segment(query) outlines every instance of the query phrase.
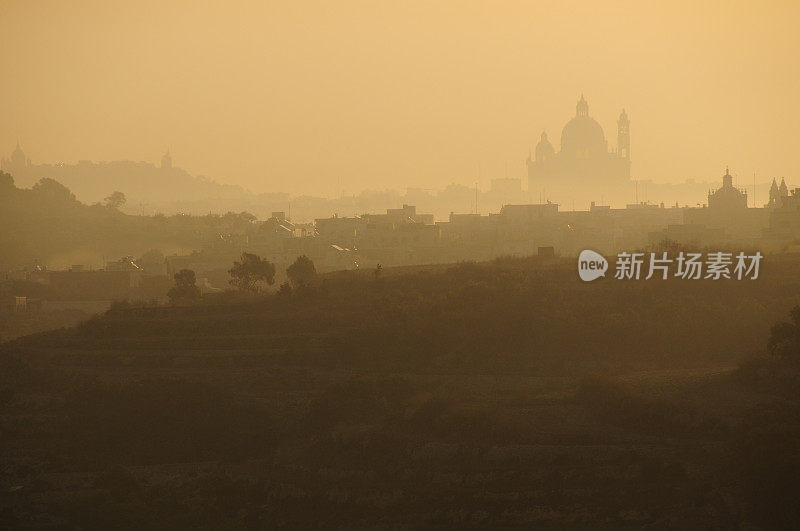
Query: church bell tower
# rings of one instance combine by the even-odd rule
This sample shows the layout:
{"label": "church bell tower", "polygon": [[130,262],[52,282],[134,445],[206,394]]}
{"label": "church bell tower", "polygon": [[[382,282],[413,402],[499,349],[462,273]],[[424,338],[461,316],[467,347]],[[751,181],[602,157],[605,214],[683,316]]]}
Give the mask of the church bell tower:
{"label": "church bell tower", "polygon": [[630,138],[629,125],[630,123],[627,114],[623,108],[618,121],[618,152],[619,156],[630,161]]}

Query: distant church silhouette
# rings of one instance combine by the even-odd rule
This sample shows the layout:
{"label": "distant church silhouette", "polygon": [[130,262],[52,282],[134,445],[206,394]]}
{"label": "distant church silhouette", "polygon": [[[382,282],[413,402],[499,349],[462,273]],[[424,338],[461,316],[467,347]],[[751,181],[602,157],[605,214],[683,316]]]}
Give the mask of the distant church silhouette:
{"label": "distant church silhouette", "polygon": [[714,209],[728,210],[747,209],[747,192],[733,186],[733,178],[729,171],[728,167],[723,177],[723,186],[715,191],[708,193],[708,207]]}
{"label": "distant church silhouette", "polygon": [[26,172],[31,166],[31,162],[30,158],[26,156],[23,150],[21,149],[19,141],[17,140],[16,147],[9,158],[4,158],[0,159],[0,170],[15,175]]}
{"label": "distant church silhouette", "polygon": [[582,94],[576,106],[576,115],[562,128],[560,151],[556,153],[545,131],[536,147],[533,156],[529,153],[526,163],[528,171],[529,191],[545,188],[570,188],[593,189],[604,186],[614,186],[626,184],[630,179],[630,124],[628,116],[623,108],[618,120],[617,151],[610,150],[602,128],[598,122],[589,116],[588,104]]}

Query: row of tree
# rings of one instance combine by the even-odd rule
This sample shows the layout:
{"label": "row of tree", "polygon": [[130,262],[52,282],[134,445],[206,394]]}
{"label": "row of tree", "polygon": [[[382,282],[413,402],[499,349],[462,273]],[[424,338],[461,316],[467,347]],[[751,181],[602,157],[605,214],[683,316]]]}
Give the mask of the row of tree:
{"label": "row of tree", "polygon": [[[228,272],[231,277],[230,284],[239,290],[245,292],[260,292],[264,287],[274,285],[276,269],[275,265],[269,261],[255,254],[244,252]],[[313,260],[302,254],[285,270],[289,281],[280,286],[280,293],[289,293],[293,289],[301,289],[309,285],[317,275]],[[193,270],[183,269],[174,274],[175,286],[169,290],[168,295],[172,302],[188,302],[195,301],[200,298],[200,290],[196,284],[196,275]]]}

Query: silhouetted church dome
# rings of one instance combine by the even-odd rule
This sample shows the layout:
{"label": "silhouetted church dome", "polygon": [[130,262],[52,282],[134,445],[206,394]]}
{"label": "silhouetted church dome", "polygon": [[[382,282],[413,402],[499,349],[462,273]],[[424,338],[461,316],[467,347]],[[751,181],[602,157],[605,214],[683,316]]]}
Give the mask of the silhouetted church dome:
{"label": "silhouetted church dome", "polygon": [[583,158],[607,153],[607,145],[602,128],[599,123],[588,115],[588,104],[582,96],[576,107],[576,116],[567,123],[562,130],[561,143],[561,152],[569,156]]}
{"label": "silhouetted church dome", "polygon": [[725,209],[738,208],[747,208],[747,193],[733,186],[733,178],[727,167],[723,178],[723,186],[715,191],[708,194],[708,204],[709,208],[721,208]]}
{"label": "silhouetted church dome", "polygon": [[540,161],[548,159],[554,156],[555,152],[554,148],[548,139],[546,132],[543,132],[540,141],[537,145],[535,151],[535,160]]}

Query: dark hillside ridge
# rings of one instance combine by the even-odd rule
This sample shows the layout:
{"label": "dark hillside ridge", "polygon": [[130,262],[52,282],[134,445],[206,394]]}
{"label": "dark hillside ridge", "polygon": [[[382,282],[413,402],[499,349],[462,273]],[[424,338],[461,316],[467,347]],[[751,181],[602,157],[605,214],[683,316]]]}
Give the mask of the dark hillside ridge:
{"label": "dark hillside ridge", "polygon": [[686,366],[703,359],[735,363],[763,346],[770,326],[799,301],[800,270],[792,259],[767,262],[758,280],[689,281],[681,280],[620,281],[609,278],[590,283],[580,283],[569,260],[531,266],[523,260],[498,263],[419,267],[397,272],[390,269],[378,279],[368,271],[330,273],[314,286],[290,295],[269,295],[243,299],[231,294],[209,299],[195,306],[120,308],[70,329],[36,335],[11,342],[7,348],[23,351],[45,347],[65,351],[165,351],[170,356],[201,350],[254,350],[270,355],[315,355],[344,366],[384,364],[424,371],[536,371],[544,365],[572,371],[589,371],[622,363]]}

